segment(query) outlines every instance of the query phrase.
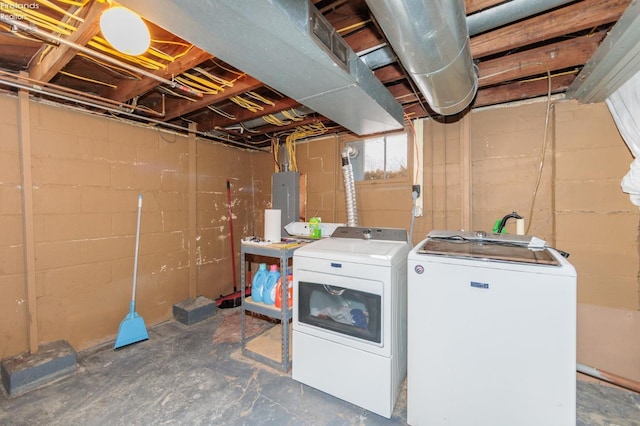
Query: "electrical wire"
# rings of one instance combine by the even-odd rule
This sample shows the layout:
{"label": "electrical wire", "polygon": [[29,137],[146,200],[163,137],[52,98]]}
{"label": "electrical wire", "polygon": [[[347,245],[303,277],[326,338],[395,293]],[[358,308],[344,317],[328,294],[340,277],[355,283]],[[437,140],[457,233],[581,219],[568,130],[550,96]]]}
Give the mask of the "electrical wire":
{"label": "electrical wire", "polygon": [[245,99],[240,96],[234,96],[230,98],[230,100],[242,108],[243,108],[255,113],[256,112],[264,110],[264,107],[252,101]]}
{"label": "electrical wire", "polygon": [[552,76],[549,68],[544,62],[533,62],[529,63],[526,63],[479,78],[479,80],[484,79],[530,66],[540,66],[544,68],[547,75],[548,85],[546,107],[545,121],[541,157],[539,165],[538,172],[532,195],[532,198],[529,211],[529,218],[525,234],[528,234],[531,226],[534,208],[542,175],[545,159],[546,150],[548,142],[549,123],[551,104],[552,82],[551,83]]}
{"label": "electrical wire", "polygon": [[275,106],[275,103],[272,101],[252,91],[250,91],[246,92],[247,97],[248,96],[263,103],[271,106]]}
{"label": "electrical wire", "polygon": [[108,64],[81,52],[77,52],[76,55],[77,56],[84,60],[91,62],[119,78],[140,81],[141,79],[139,76],[132,72],[123,68]]}
{"label": "electrical wire", "polygon": [[104,82],[90,78],[81,76],[68,72],[61,70],[60,69],[59,73],[66,76],[76,79],[89,82],[92,83],[106,86],[115,89],[117,88],[117,85],[112,84]]}
{"label": "electrical wire", "polygon": [[228,119],[233,120],[236,118],[235,115],[228,113],[219,108],[216,107],[212,105],[208,105],[207,108],[215,113],[224,117]]}

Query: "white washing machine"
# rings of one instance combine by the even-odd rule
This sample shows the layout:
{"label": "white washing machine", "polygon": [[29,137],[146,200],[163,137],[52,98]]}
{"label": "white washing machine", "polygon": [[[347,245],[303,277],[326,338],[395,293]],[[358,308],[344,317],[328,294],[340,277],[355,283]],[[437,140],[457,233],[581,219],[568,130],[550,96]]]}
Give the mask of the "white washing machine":
{"label": "white washing machine", "polygon": [[406,373],[406,295],[407,255],[411,248],[405,230],[385,228],[340,227],[328,238],[311,243],[296,250],[293,259],[294,301],[292,348],[292,375],[293,379],[385,417],[390,418]]}
{"label": "white washing machine", "polygon": [[410,425],[480,425],[504,426],[576,425],[576,271],[567,259],[535,237],[448,231],[433,231],[408,255],[408,333],[407,420]]}

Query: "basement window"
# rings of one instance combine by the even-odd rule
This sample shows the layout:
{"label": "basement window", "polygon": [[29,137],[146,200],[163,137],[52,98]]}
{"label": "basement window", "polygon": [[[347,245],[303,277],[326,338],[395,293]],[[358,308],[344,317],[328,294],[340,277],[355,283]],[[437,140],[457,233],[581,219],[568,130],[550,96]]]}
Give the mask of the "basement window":
{"label": "basement window", "polygon": [[402,132],[353,141],[345,144],[354,148],[355,155],[350,158],[354,174],[355,181],[375,181],[388,180],[400,178],[406,178],[408,174],[407,169],[408,154],[407,141],[407,132]]}

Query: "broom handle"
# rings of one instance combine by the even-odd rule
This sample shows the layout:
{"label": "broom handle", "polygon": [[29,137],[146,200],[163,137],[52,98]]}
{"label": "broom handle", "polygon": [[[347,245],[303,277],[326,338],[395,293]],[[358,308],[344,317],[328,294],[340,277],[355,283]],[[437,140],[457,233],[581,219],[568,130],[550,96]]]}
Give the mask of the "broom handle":
{"label": "broom handle", "polygon": [[[142,194],[139,194],[138,199],[138,211],[137,215],[136,238],[135,244],[134,265],[133,279],[132,302],[132,306],[135,302],[136,289],[137,283],[138,255],[139,251],[139,245],[141,222],[142,196]],[[132,307],[132,311],[134,308]]]}

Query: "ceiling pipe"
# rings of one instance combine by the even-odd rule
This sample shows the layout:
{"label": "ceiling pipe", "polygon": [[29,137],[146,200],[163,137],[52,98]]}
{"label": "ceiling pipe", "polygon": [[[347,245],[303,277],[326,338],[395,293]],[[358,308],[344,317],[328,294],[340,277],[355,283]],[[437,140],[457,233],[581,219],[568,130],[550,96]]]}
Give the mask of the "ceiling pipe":
{"label": "ceiling pipe", "polygon": [[473,36],[517,21],[575,1],[576,0],[512,0],[471,15],[466,19],[468,27],[469,35]]}
{"label": "ceiling pipe", "polygon": [[366,0],[367,4],[407,72],[420,90],[433,110],[438,114],[451,115],[462,112],[469,106],[476,94],[478,86],[478,80],[470,49],[470,44],[466,21],[464,0]]}

